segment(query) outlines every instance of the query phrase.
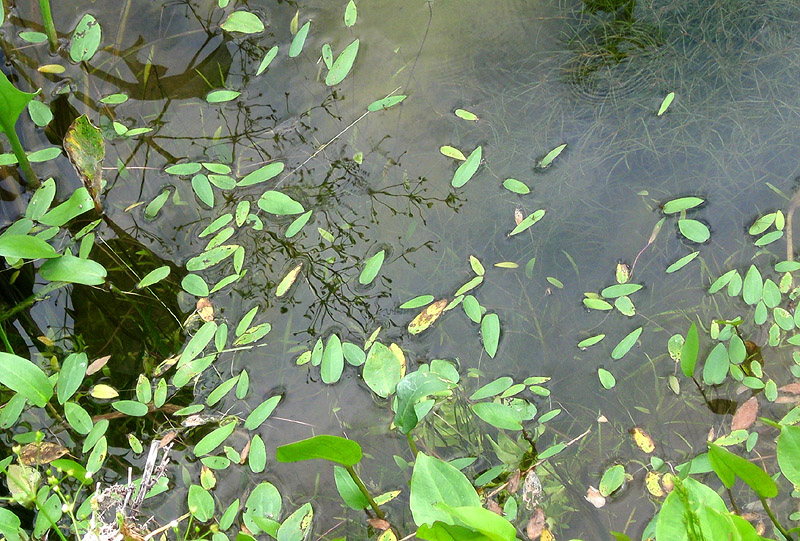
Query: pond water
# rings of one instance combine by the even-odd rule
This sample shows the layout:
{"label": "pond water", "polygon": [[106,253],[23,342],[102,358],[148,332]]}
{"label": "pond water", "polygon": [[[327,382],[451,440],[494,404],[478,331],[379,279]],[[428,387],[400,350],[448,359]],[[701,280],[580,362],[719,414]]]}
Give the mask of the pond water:
{"label": "pond water", "polygon": [[[245,469],[226,472],[214,494],[223,507],[264,479],[276,484],[291,509],[315,498],[314,539],[367,538],[362,514],[342,507],[327,464],[283,465],[274,461],[274,447],[316,434],[341,434],[360,441],[368,458],[360,467],[368,486],[379,492],[407,488],[407,473],[398,470],[392,455],[412,459],[404,437],[390,429],[391,406],[370,392],[356,368],[347,365],[338,384],[324,385],[317,367],[295,365],[299,355],[334,333],[360,345],[380,326],[380,341],[400,345],[411,368],[435,358],[453,360],[472,389],[498,376],[548,376],[549,397],[534,400],[541,410],[562,409],[541,438],[538,450],[591,432],[553,458],[540,474],[550,501],[543,504],[557,538],[607,539],[609,529],[639,537],[656,509],[642,483],[650,458],[635,447],[627,430],[641,426],[656,440],[657,455],[673,465],[689,460],[704,443],[711,427],[721,430],[727,418],[709,411],[685,379],[681,396],[668,389],[668,376],[681,372],[667,353],[667,340],[700,318],[735,317],[744,305],[707,296],[708,283],[730,268],[745,268],[756,253],[745,231],[757,216],[785,206],[796,187],[800,141],[800,46],[796,30],[800,6],[788,1],[737,0],[700,5],[693,1],[571,2],[558,1],[358,2],[358,22],[349,29],[342,24],[345,2],[240,2],[222,11],[213,0],[64,2],[52,7],[59,31],[69,32],[85,12],[94,15],[103,27],[103,42],[87,73],[72,64],[62,76],[43,75],[34,68],[60,59],[17,38],[19,30],[38,27],[38,10],[21,2],[4,28],[8,59],[20,78],[52,100],[69,86],[55,117],[87,112],[111,135],[110,118],[129,126],[154,128],[143,136],[107,140],[103,205],[110,222],[98,234],[116,249],[146,265],[169,264],[174,271],[159,303],[146,301],[133,312],[147,323],[131,324],[124,301],[82,288],[56,295],[31,312],[39,328],[56,328],[58,337],[80,335],[92,358],[112,354],[111,369],[132,374],[175,353],[182,342],[178,324],[194,309],[195,298],[179,290],[186,262],[203,250],[210,238],[198,236],[210,221],[276,186],[314,212],[301,233],[287,240],[284,233],[292,218],[261,214],[264,229],[240,228],[229,242],[245,247],[244,277],[210,296],[219,320],[235,325],[250,308],[259,307],[255,322],[273,325],[261,346],[223,354],[193,389],[197,396],[207,395],[221,380],[246,368],[250,378],[249,409],[279,392],[284,400],[261,429],[270,457],[266,471],[256,475]],[[405,329],[417,311],[397,308],[418,294],[450,299],[473,275],[468,256],[476,256],[486,268],[485,280],[471,294],[501,321],[500,346],[494,359],[484,351],[479,328],[459,307],[445,313],[429,331],[413,336]],[[189,178],[165,173],[165,166],[186,161],[228,164],[237,178],[277,160],[287,168],[268,183],[215,193],[213,209],[196,199]],[[645,287],[631,297],[637,309],[634,317],[584,308],[584,295],[614,284],[617,263],[634,264],[632,281]],[[664,202],[683,196],[701,196],[707,203],[689,213],[710,227],[711,240],[700,245],[683,238],[671,216],[648,248]],[[583,496],[615,460],[627,463],[634,480],[603,509],[594,509]],[[463,448],[429,438],[419,445],[445,459],[480,455],[472,475],[500,463],[485,440],[465,435]],[[327,87],[319,48],[330,42],[335,56],[357,36],[361,43],[353,70],[339,86]],[[441,154],[443,144],[467,154],[481,145],[483,161],[474,177],[462,188],[450,187],[458,162]],[[268,25],[254,36],[223,33],[218,27],[232,7],[250,9]],[[74,189],[78,182],[65,156],[41,166],[41,177],[55,176],[60,190]],[[303,53],[289,59],[290,24],[299,9],[299,25],[312,21]],[[382,250],[387,254],[376,280],[367,286],[357,280],[366,258]],[[198,463],[178,450],[174,478],[179,488],[200,470]],[[3,218],[9,223],[24,204],[14,197],[14,179],[3,180]],[[546,215],[528,230],[510,238],[517,208],[525,215],[544,208]],[[624,358],[611,360],[613,346],[639,326],[643,335]],[[409,95],[400,105],[364,116],[368,104],[391,93]],[[144,217],[144,207],[166,188],[171,195],[155,220]],[[279,281],[300,262],[303,271],[286,296],[275,296]],[[242,92],[233,102],[207,104],[206,93],[221,87]],[[210,285],[233,273],[231,260],[200,273]],[[124,91],[129,101],[112,108],[97,102],[97,97]],[[27,148],[47,146],[44,130],[26,129]],[[262,57],[276,44],[280,52],[263,74],[254,75]],[[521,196],[502,187],[508,177],[524,182],[532,192]],[[667,266],[696,250],[699,257],[675,273],[666,273]],[[544,155],[565,142],[567,148],[545,169],[539,165]],[[616,387],[605,390],[597,376],[600,367],[616,376]],[[577,342],[600,332],[607,336],[598,345],[579,350]],[[182,491],[159,503],[164,523]],[[411,516],[390,516],[405,534],[413,531]],[[241,414],[241,405],[230,396],[215,408]],[[676,98],[664,115],[655,114],[670,91]],[[759,254],[782,256],[783,239]],[[120,443],[114,454],[142,464]],[[456,117],[458,107],[476,114],[477,122]]]}

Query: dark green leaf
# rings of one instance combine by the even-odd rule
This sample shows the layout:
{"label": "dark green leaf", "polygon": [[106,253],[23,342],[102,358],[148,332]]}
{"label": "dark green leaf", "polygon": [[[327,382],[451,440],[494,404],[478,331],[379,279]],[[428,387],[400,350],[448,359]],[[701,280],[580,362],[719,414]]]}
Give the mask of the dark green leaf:
{"label": "dark green leaf", "polygon": [[315,459],[325,459],[346,466],[353,466],[361,460],[362,452],[360,445],[355,441],[331,435],[320,435],[281,446],[277,448],[277,461],[282,462],[294,462]]}
{"label": "dark green leaf", "polygon": [[39,407],[44,407],[53,395],[53,385],[41,369],[30,361],[16,355],[3,352],[0,352],[0,365],[2,369],[0,373],[0,383],[22,395],[30,402]]}

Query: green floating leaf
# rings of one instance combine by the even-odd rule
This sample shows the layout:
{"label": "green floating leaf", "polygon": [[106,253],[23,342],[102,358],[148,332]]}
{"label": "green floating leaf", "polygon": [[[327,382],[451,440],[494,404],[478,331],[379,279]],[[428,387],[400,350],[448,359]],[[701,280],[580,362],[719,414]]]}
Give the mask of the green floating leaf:
{"label": "green floating leaf", "polygon": [[384,261],[385,254],[385,250],[381,250],[366,260],[364,267],[359,276],[359,283],[366,285],[370,284],[376,277],[379,272]]}
{"label": "green floating leaf", "polygon": [[[49,178],[42,183],[31,198],[26,209],[25,217],[31,220],[38,220],[46,213],[54,198],[56,191],[56,186],[53,178]],[[11,232],[7,230],[3,236],[11,234]]]}
{"label": "green floating leaf", "polygon": [[140,402],[132,400],[121,400],[112,403],[111,406],[125,415],[138,417],[145,416],[148,412],[148,406]]}
{"label": "green floating leaf", "polygon": [[247,175],[237,183],[237,186],[242,187],[257,184],[272,179],[283,171],[285,166],[282,162],[273,162],[252,172]]}
{"label": "green floating leaf", "polygon": [[482,156],[482,147],[478,146],[469,156],[457,169],[451,182],[451,185],[456,188],[459,188],[463,186],[470,180],[477,170],[481,162]]}
{"label": "green floating leaf", "polygon": [[608,390],[613,388],[616,384],[616,380],[612,373],[607,370],[603,368],[598,368],[598,376],[602,386]]}
{"label": "green floating leaf", "polygon": [[237,245],[221,245],[200,254],[188,260],[186,264],[186,269],[193,272],[209,268],[219,263],[232,255],[240,247]]}
{"label": "green floating leaf", "polygon": [[246,34],[251,34],[260,32],[264,30],[264,24],[258,16],[248,11],[241,10],[232,12],[220,26],[224,30],[228,32],[238,32]]}
{"label": "green floating leaf", "polygon": [[416,458],[411,479],[409,504],[414,521],[417,525],[432,524],[437,521],[448,523],[454,522],[450,513],[439,508],[437,504],[443,503],[453,506],[462,506],[481,507],[481,502],[479,496],[466,476],[456,468],[448,463],[420,452]]}
{"label": "green floating leaf", "polygon": [[639,338],[644,328],[640,327],[631,332],[621,340],[613,350],[612,349],[611,357],[615,360],[621,359],[629,351]]}
{"label": "green floating leaf", "polygon": [[735,477],[739,477],[743,481],[762,498],[773,498],[778,495],[777,485],[765,471],[755,464],[713,443],[709,443],[708,458],[712,468],[727,488],[732,488],[735,482]]}
{"label": "green floating leaf", "polygon": [[546,212],[544,209],[539,209],[526,217],[510,232],[508,236],[513,236],[518,234],[526,230],[543,218]]}
{"label": "green floating leaf", "polygon": [[215,502],[213,496],[205,489],[199,485],[192,484],[189,488],[187,499],[188,509],[195,519],[201,522],[208,522],[214,515]]}
{"label": "green floating leaf", "polygon": [[521,195],[525,195],[530,193],[530,189],[527,185],[520,181],[512,178],[509,178],[503,181],[503,187],[510,191]]}
{"label": "green floating leaf", "polygon": [[403,374],[403,366],[400,359],[391,349],[379,342],[374,342],[371,347],[366,357],[362,373],[362,377],[367,385],[374,393],[383,398],[387,398],[395,389]]}
{"label": "green floating leaf", "polygon": [[92,15],[85,14],[76,27],[73,33],[69,49],[70,59],[74,62],[88,62],[94,55],[98,48],[102,38],[102,33],[100,25]]}
{"label": "green floating leaf", "polygon": [[16,138],[15,125],[19,116],[37,93],[29,93],[18,90],[8,79],[4,73],[0,72],[0,128],[11,138]]}
{"label": "green floating leaf", "polygon": [[27,156],[30,162],[35,163],[39,163],[48,161],[56,158],[61,155],[61,149],[57,147],[48,147],[43,149],[29,153]]}
{"label": "green floating leaf", "polygon": [[73,256],[69,254],[64,254],[63,256],[49,260],[42,265],[39,270],[40,277],[52,282],[63,282],[80,284],[85,285],[100,285],[104,284],[107,273],[106,269],[98,262]]}
{"label": "green floating leaf", "polygon": [[369,104],[367,108],[369,112],[374,112],[386,109],[398,104],[405,100],[407,96],[405,95],[398,95],[396,96],[391,96],[380,99],[373,102]]}
{"label": "green floating leaf", "polygon": [[0,352],[0,365],[2,369],[0,373],[0,383],[23,396],[31,403],[39,407],[44,407],[53,395],[54,390],[53,385],[41,369],[29,360],[10,353]]}
{"label": "green floating leaf", "polygon": [[666,273],[672,273],[677,271],[681,269],[694,259],[699,255],[699,251],[696,251],[684,256],[667,267]]}
{"label": "green floating leaf", "polygon": [[483,341],[484,349],[491,358],[494,358],[496,354],[498,346],[500,333],[500,323],[498,315],[494,313],[485,314],[481,322],[481,336]]}
{"label": "green floating leaf", "polygon": [[503,376],[483,386],[474,392],[469,398],[470,400],[474,401],[483,399],[493,397],[507,390],[513,383],[513,379],[507,376]]}
{"label": "green floating leaf", "polygon": [[743,299],[747,304],[752,305],[757,304],[762,299],[763,291],[763,280],[759,270],[755,265],[751,265],[745,276],[742,288],[742,295]]}
{"label": "green floating leaf", "polygon": [[192,175],[199,172],[203,166],[199,163],[193,162],[188,162],[186,163],[174,164],[166,167],[165,172],[169,174],[185,176]]}
{"label": "green floating leaf", "polygon": [[245,421],[244,427],[249,430],[255,430],[268,418],[277,406],[281,398],[280,394],[269,398],[257,406],[248,416]]}
{"label": "green floating leaf", "polygon": [[603,340],[605,338],[605,334],[600,334],[593,336],[589,337],[577,343],[577,347],[582,348],[586,348],[596,344]]}
{"label": "green floating leaf", "polygon": [[72,397],[82,384],[88,364],[88,358],[85,352],[79,353],[70,353],[63,362],[57,382],[57,396],[59,404],[63,404]]}
{"label": "green floating leaf", "polygon": [[104,97],[99,100],[102,103],[109,105],[115,105],[119,104],[124,103],[128,100],[128,96],[123,93],[115,93]]}
{"label": "green floating leaf", "polygon": [[669,92],[665,97],[662,102],[657,113],[657,116],[662,116],[667,110],[673,101],[675,97],[675,92]]}
{"label": "green floating leaf", "polygon": [[616,464],[607,469],[602,476],[598,487],[600,494],[606,497],[610,495],[621,487],[625,479],[625,471],[624,466],[620,464]]}
{"label": "green floating leaf", "polygon": [[600,293],[602,297],[609,298],[613,298],[630,295],[642,289],[643,285],[632,283],[624,283],[622,284],[617,284],[604,288]]}
{"label": "green floating leaf", "polygon": [[313,509],[310,503],[306,503],[295,511],[285,519],[278,529],[275,537],[280,541],[303,541],[307,539],[313,517]]}
{"label": "green floating leaf", "polygon": [[212,187],[207,176],[203,174],[195,174],[191,181],[191,185],[194,192],[200,201],[210,208],[214,208],[214,195]]}
{"label": "green floating leaf", "polygon": [[32,121],[39,127],[44,127],[48,125],[53,118],[52,112],[48,106],[42,102],[37,100],[32,100],[27,104],[28,111]]}
{"label": "green floating leaf", "polygon": [[346,466],[354,466],[362,459],[362,451],[360,445],[355,441],[332,435],[320,435],[277,447],[276,457],[279,462],[295,462],[316,459],[322,459],[330,461]]}
{"label": "green floating leaf", "polygon": [[281,297],[289,290],[295,281],[299,274],[302,268],[302,262],[291,269],[278,285],[276,289],[276,296]]}
{"label": "green floating leaf", "polygon": [[259,208],[269,213],[279,215],[287,215],[300,214],[305,212],[303,205],[290,197],[280,192],[272,190],[268,190],[259,198],[258,203]]}
{"label": "green floating leaf", "polygon": [[181,287],[189,294],[199,297],[207,297],[209,294],[209,287],[203,278],[198,275],[189,273],[181,280]]}
{"label": "green floating leaf", "polygon": [[697,329],[696,324],[692,323],[688,332],[685,340],[681,349],[680,357],[681,369],[685,377],[689,378],[693,377],[699,351],[699,335]]}
{"label": "green floating leaf", "polygon": [[702,374],[703,380],[706,385],[716,385],[720,384],[724,381],[729,369],[729,360],[728,351],[723,343],[718,343],[712,350],[705,361]]}
{"label": "green floating leaf", "polygon": [[293,39],[290,45],[288,55],[290,58],[294,58],[300,55],[302,51],[309,31],[310,25],[310,21],[308,21],[298,30]]}
{"label": "green floating leaf", "polygon": [[454,111],[455,115],[460,118],[469,121],[477,121],[479,120],[478,116],[473,113],[469,111],[464,109],[459,108]]}
{"label": "green floating leaf", "polygon": [[566,148],[567,144],[565,143],[558,146],[549,152],[544,156],[538,166],[543,169],[548,168],[552,163],[563,151]]}
{"label": "green floating leaf", "polygon": [[137,285],[138,289],[144,288],[154,284],[164,279],[169,275],[171,270],[169,266],[164,265],[148,273]]}
{"label": "green floating leaf", "polygon": [[93,199],[85,187],[80,187],[74,191],[68,199],[43,215],[38,221],[44,225],[60,227],[66,224],[74,218],[95,208]]}
{"label": "green floating leaf", "polygon": [[349,508],[356,510],[366,509],[369,505],[369,503],[355,482],[345,468],[338,466],[334,466],[334,478],[337,489],[342,499]]}
{"label": "green floating leaf", "polygon": [[7,258],[22,259],[57,258],[59,255],[52,246],[40,238],[26,235],[3,234],[0,238],[0,255]]}
{"label": "green floating leaf", "polygon": [[312,211],[310,210],[302,214],[291,223],[287,229],[285,233],[285,238],[290,238],[297,234],[306,224],[311,217]]}
{"label": "green floating leaf", "polygon": [[678,227],[682,235],[692,242],[703,243],[707,241],[710,237],[710,231],[706,225],[696,220],[688,219],[678,219]]}
{"label": "green floating leaf", "polygon": [[678,213],[698,206],[704,203],[704,199],[697,197],[684,197],[668,201],[663,206],[663,212],[668,215]]}
{"label": "green floating leaf", "polygon": [[518,412],[509,406],[495,402],[480,402],[471,406],[475,414],[484,421],[498,428],[509,430],[521,430],[522,428],[520,416]]}
{"label": "green floating leaf", "polygon": [[786,478],[791,483],[795,486],[800,486],[800,463],[797,459],[800,454],[800,427],[792,426],[782,425],[780,434],[777,445],[777,456],[779,465],[781,472]]}
{"label": "green floating leaf", "polygon": [[95,203],[96,208],[100,208],[100,195],[102,188],[102,162],[105,156],[105,143],[100,129],[92,124],[88,117],[84,114],[75,119],[68,129],[63,141],[64,149],[85,186],[89,187],[91,195]]}
{"label": "green floating leaf", "polygon": [[278,46],[273,46],[265,55],[258,67],[256,72],[256,76],[257,76],[264,72],[269,66],[276,56],[279,50]]}
{"label": "green floating leaf", "polygon": [[332,334],[329,338],[324,350],[320,366],[321,377],[323,382],[327,384],[332,384],[337,382],[340,378],[343,371],[344,363],[343,353],[340,339],[336,334]]}
{"label": "green floating leaf", "polygon": [[597,310],[612,310],[613,306],[606,301],[598,298],[584,298],[582,302],[587,308]]}
{"label": "green floating leaf", "polygon": [[18,34],[21,39],[29,43],[36,44],[40,43],[44,43],[48,39],[46,34],[39,32],[27,31],[23,31]]}
{"label": "green floating leaf", "polygon": [[241,95],[241,93],[237,91],[227,90],[213,90],[206,95],[206,101],[209,103],[221,103],[231,101],[235,99]]}
{"label": "green floating leaf", "polygon": [[358,40],[356,39],[342,51],[333,63],[333,65],[325,78],[325,84],[329,86],[337,85],[343,81],[352,68],[358,53]]}
{"label": "green floating leaf", "polygon": [[236,422],[229,422],[217,428],[202,438],[195,446],[193,452],[198,457],[211,453],[221,445],[233,432],[236,426]]}
{"label": "green floating leaf", "polygon": [[352,27],[355,23],[357,19],[357,6],[353,0],[349,0],[345,10],[344,18],[344,22],[346,27]]}
{"label": "green floating leaf", "polygon": [[420,295],[400,305],[399,309],[412,309],[421,307],[430,304],[434,299],[434,295]]}

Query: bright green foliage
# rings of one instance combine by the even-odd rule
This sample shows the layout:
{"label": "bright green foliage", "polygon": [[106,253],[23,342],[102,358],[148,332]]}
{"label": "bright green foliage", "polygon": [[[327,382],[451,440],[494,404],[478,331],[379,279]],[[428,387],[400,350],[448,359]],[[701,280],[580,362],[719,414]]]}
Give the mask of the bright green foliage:
{"label": "bright green foliage", "polygon": [[330,435],[320,435],[278,447],[277,452],[277,461],[282,462],[295,462],[316,459],[322,459],[330,461],[346,466],[352,466],[358,463],[362,457],[361,447],[357,442],[341,437]]}

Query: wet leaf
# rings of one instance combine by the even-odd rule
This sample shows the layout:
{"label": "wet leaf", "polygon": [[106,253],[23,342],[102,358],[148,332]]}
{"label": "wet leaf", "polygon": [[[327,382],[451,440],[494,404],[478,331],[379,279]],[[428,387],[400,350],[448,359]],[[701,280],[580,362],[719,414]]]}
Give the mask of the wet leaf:
{"label": "wet leaf", "polygon": [[310,27],[310,21],[307,21],[296,33],[290,45],[288,55],[290,58],[294,58],[300,55],[303,49]]}
{"label": "wet leaf", "polygon": [[508,178],[503,181],[503,187],[510,191],[521,195],[525,195],[530,193],[530,189],[527,185],[520,181],[512,178]]}
{"label": "wet leaf", "polygon": [[689,378],[693,377],[699,351],[699,335],[695,323],[692,323],[689,330],[688,330],[686,338],[681,349],[680,357],[681,369],[685,377]]}
{"label": "wet leaf", "polygon": [[165,189],[160,192],[160,194],[153,199],[146,207],[144,212],[145,218],[151,220],[155,218],[169,197],[170,193],[169,189]]}
{"label": "wet leaf", "polygon": [[441,299],[427,307],[410,322],[408,326],[408,330],[410,334],[415,335],[420,333],[429,328],[440,316],[448,303],[448,299]]}
{"label": "wet leaf", "polygon": [[329,337],[327,344],[325,345],[323,355],[320,366],[321,377],[323,382],[327,384],[332,384],[337,382],[341,376],[344,365],[344,359],[340,339],[335,333]]}
{"label": "wet leaf", "polygon": [[613,298],[630,295],[640,290],[643,286],[639,284],[629,283],[622,284],[618,284],[606,287],[600,293],[602,297],[609,298]]}
{"label": "wet leaf", "polygon": [[115,105],[119,104],[124,103],[128,100],[128,96],[123,93],[116,93],[105,96],[99,100],[102,103],[110,105]]}
{"label": "wet leaf", "polygon": [[364,267],[359,276],[358,281],[363,285],[368,285],[374,280],[379,272],[384,261],[385,254],[385,250],[381,250],[366,260]]}
{"label": "wet leaf", "polygon": [[368,386],[374,393],[383,398],[387,398],[390,394],[394,392],[397,385],[403,375],[403,367],[399,359],[392,350],[379,342],[372,343],[372,345],[366,357],[362,374],[363,379]]}
{"label": "wet leaf", "polygon": [[526,230],[543,218],[546,212],[544,209],[539,209],[529,215],[525,218],[509,233],[509,237],[516,235]]}
{"label": "wet leaf", "polygon": [[615,278],[618,284],[623,284],[627,283],[630,279],[631,275],[631,271],[630,266],[623,262],[619,262],[616,267],[615,272]]}
{"label": "wet leaf", "polygon": [[492,358],[494,358],[498,347],[500,332],[500,323],[499,318],[496,313],[491,313],[484,316],[481,322],[481,335],[485,351]]}
{"label": "wet leaf", "polygon": [[44,407],[53,395],[54,390],[51,382],[40,368],[30,361],[16,355],[3,352],[0,352],[0,364],[3,368],[0,372],[0,383],[23,396],[30,402],[39,407]]}
{"label": "wet leaf", "polygon": [[278,395],[270,398],[264,401],[251,412],[245,420],[244,427],[249,430],[256,430],[271,414],[277,406],[282,397]]}
{"label": "wet leaf", "polygon": [[598,368],[598,376],[602,386],[608,390],[612,389],[616,384],[616,380],[612,373],[607,370],[603,368]]}
{"label": "wet leaf", "polygon": [[132,400],[122,400],[111,403],[111,406],[118,411],[126,415],[137,417],[145,416],[148,412],[148,406],[140,402]]}
{"label": "wet leaf", "polygon": [[59,257],[59,255],[52,246],[40,238],[27,235],[21,235],[5,234],[0,237],[0,255],[7,258],[24,259],[55,258]]}
{"label": "wet leaf", "polygon": [[412,309],[421,307],[433,302],[435,296],[429,295],[420,295],[406,302],[399,306],[400,309]]}
{"label": "wet leaf", "polygon": [[620,464],[616,464],[607,469],[602,475],[599,486],[599,491],[601,495],[607,497],[620,488],[624,482],[625,478],[625,471],[624,466]]}
{"label": "wet leaf", "polygon": [[233,432],[236,426],[236,422],[229,422],[217,428],[202,438],[195,446],[193,451],[196,457],[200,457],[210,453],[217,449]]}
{"label": "wet leaf", "polygon": [[[306,211],[301,204],[290,197],[278,191],[270,190],[264,193],[258,201],[258,206],[263,210],[270,213],[278,215],[285,215],[300,214]],[[248,180],[246,176],[244,180]]]}
{"label": "wet leaf", "polygon": [[667,267],[666,272],[667,274],[675,272],[681,269],[698,256],[700,252],[696,251],[682,257]]}
{"label": "wet leaf", "polygon": [[548,168],[552,163],[563,151],[566,148],[567,144],[565,143],[556,147],[544,156],[538,166],[543,169]]}
{"label": "wet leaf", "polygon": [[269,66],[276,56],[278,52],[278,46],[273,46],[265,55],[258,67],[256,71],[256,76],[257,76],[264,72]]}
{"label": "wet leaf", "polygon": [[633,346],[639,338],[644,328],[639,327],[632,331],[622,339],[612,351],[611,356],[614,360],[621,359]]}
{"label": "wet leaf", "polygon": [[374,112],[386,109],[398,104],[405,100],[407,96],[405,95],[398,95],[396,96],[389,96],[373,102],[367,108],[369,112]]}
{"label": "wet leaf", "polygon": [[137,285],[137,289],[141,289],[147,287],[156,283],[164,279],[169,275],[171,270],[169,266],[165,265],[155,269],[147,274]]}
{"label": "wet leaf", "polygon": [[352,27],[355,23],[357,19],[357,7],[354,1],[350,0],[347,5],[345,11],[344,18],[344,22],[346,27]]}
{"label": "wet leaf", "polygon": [[450,184],[455,188],[459,188],[465,185],[473,176],[477,170],[481,162],[482,156],[482,147],[478,146],[457,169]]}
{"label": "wet leaf", "polygon": [[763,279],[758,269],[755,265],[751,265],[745,276],[742,289],[742,295],[743,299],[747,304],[752,305],[757,304],[762,299],[763,291]]}
{"label": "wet leaf", "polygon": [[677,213],[694,208],[704,203],[704,199],[697,197],[683,197],[668,201],[663,206],[663,212],[668,215]]}
{"label": "wet leaf", "polygon": [[76,27],[73,33],[69,48],[70,59],[74,62],[88,62],[93,56],[97,50],[100,44],[102,36],[101,27],[94,17],[86,13]]}
{"label": "wet leaf", "polygon": [[352,67],[358,51],[360,40],[356,39],[344,49],[336,59],[328,73],[325,80],[326,85],[330,86],[334,86],[340,83],[348,74]]}
{"label": "wet leaf", "polygon": [[440,147],[440,152],[445,156],[458,160],[463,161],[467,159],[465,155],[458,149],[451,146],[447,145]]}
{"label": "wet leaf", "polygon": [[360,445],[355,441],[332,435],[320,435],[277,447],[276,457],[279,462],[294,462],[317,459],[322,459],[330,461],[346,466],[354,466],[362,459],[362,451]]}
{"label": "wet leaf", "polygon": [[682,235],[692,242],[703,243],[707,241],[710,237],[710,231],[706,225],[696,220],[688,219],[678,219],[678,227]]}
{"label": "wet leaf", "polygon": [[195,194],[200,201],[210,208],[214,208],[214,192],[207,176],[203,174],[198,174],[193,176],[191,183],[192,188]]}
{"label": "wet leaf", "polygon": [[202,253],[188,260],[186,264],[186,269],[193,272],[206,269],[216,265],[232,255],[240,247],[237,245],[222,245]]}
{"label": "wet leaf", "polygon": [[758,415],[759,406],[757,398],[754,396],[748,399],[745,403],[738,407],[731,422],[731,432],[736,430],[749,429],[754,423]]}
{"label": "wet leaf", "polygon": [[662,116],[667,110],[673,101],[675,97],[675,92],[669,92],[665,97],[662,102],[657,113],[657,116]]}
{"label": "wet leaf", "polygon": [[460,118],[469,121],[478,121],[478,116],[473,113],[469,111],[464,109],[459,108],[454,111],[455,115]]}
{"label": "wet leaf", "polygon": [[290,270],[287,274],[281,281],[278,285],[276,289],[276,296],[281,297],[289,290],[297,278],[304,264],[300,263]]}
{"label": "wet leaf", "polygon": [[513,383],[513,378],[506,376],[500,377],[476,390],[469,398],[469,399],[474,401],[483,399],[493,397],[507,390]]}
{"label": "wet leaf", "polygon": [[206,95],[206,101],[213,104],[216,103],[222,103],[234,100],[235,99],[240,96],[241,92],[230,90],[226,90],[214,90],[210,92]]}
{"label": "wet leaf", "polygon": [[612,310],[613,306],[606,301],[598,298],[584,298],[582,302],[587,308],[597,310]]}
{"label": "wet leaf", "polygon": [[651,437],[642,429],[638,427],[634,427],[630,431],[637,446],[644,452],[649,454],[655,451],[655,445]]}
{"label": "wet leaf", "polygon": [[68,199],[54,208],[45,213],[38,221],[44,225],[60,227],[65,225],[74,218],[93,209],[94,205],[93,199],[85,187],[81,187],[74,191]]}
{"label": "wet leaf", "polygon": [[624,315],[628,317],[632,317],[636,313],[634,305],[628,296],[622,296],[615,299],[614,303],[614,307],[618,310]]}
{"label": "wet leaf", "polygon": [[57,382],[57,394],[58,402],[63,405],[68,400],[69,400],[80,387],[86,374],[88,363],[88,359],[85,352],[69,354],[63,363]]}
{"label": "wet leaf", "polygon": [[585,348],[589,347],[598,343],[605,338],[606,334],[599,334],[587,338],[578,342],[577,347],[581,348]]}
{"label": "wet leaf", "polygon": [[649,471],[645,478],[645,485],[648,492],[653,496],[657,498],[664,497],[665,493],[660,484],[661,480],[661,474],[655,471]]}
{"label": "wet leaf", "polygon": [[306,224],[311,217],[312,211],[310,210],[302,214],[291,223],[287,229],[285,233],[286,238],[290,238],[297,234]]}
{"label": "wet leaf", "polygon": [[260,32],[264,30],[264,24],[258,16],[248,11],[241,10],[232,12],[220,26],[224,30],[228,32],[239,32],[245,34],[251,34]]}
{"label": "wet leaf", "polygon": [[470,255],[469,258],[470,265],[474,273],[479,276],[483,276],[485,272],[485,269],[481,262],[474,255]]}

